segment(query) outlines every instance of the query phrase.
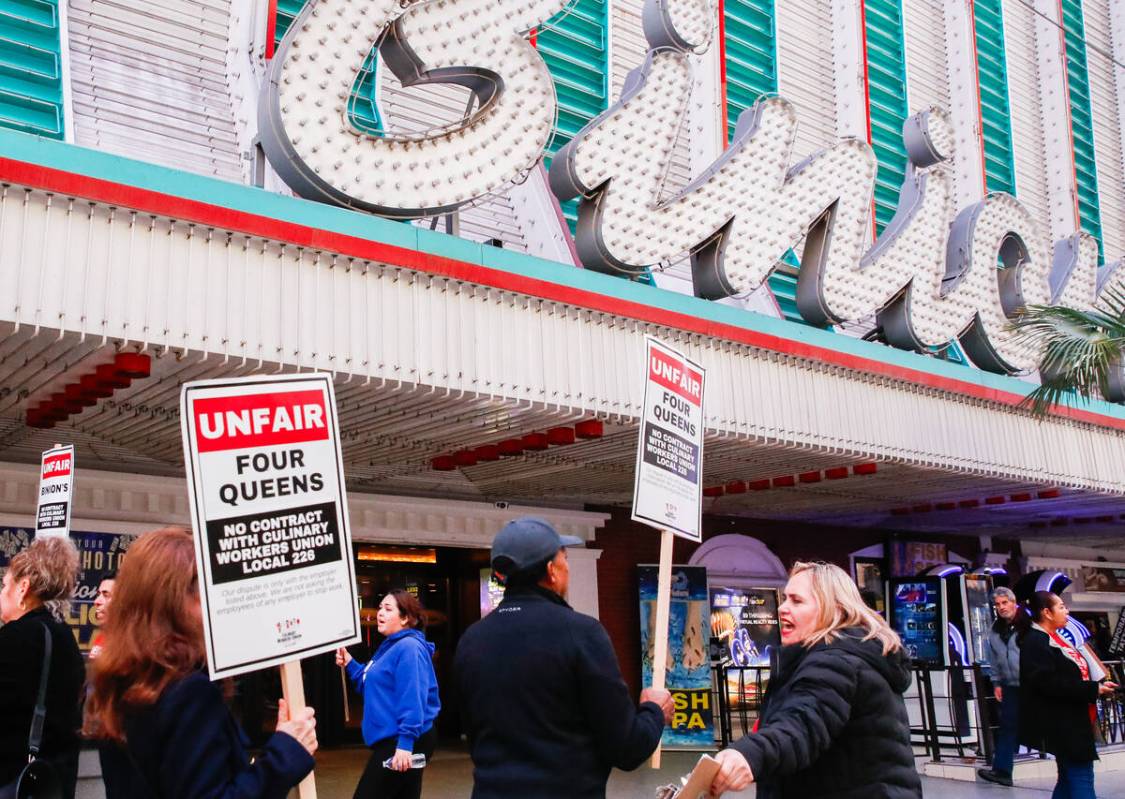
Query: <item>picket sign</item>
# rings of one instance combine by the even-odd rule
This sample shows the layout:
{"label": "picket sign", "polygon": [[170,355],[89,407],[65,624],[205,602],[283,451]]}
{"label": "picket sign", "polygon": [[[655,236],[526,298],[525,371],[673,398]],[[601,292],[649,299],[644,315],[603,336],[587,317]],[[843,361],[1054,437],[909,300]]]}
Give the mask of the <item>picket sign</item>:
{"label": "picket sign", "polygon": [[[654,338],[645,336],[644,396],[637,447],[632,518],[662,531],[658,576],[652,688],[665,689],[674,534],[698,543],[701,539],[704,369],[681,353]],[[653,768],[660,768],[661,746],[659,742],[651,761]]]}
{"label": "picket sign", "polygon": [[[186,382],[181,393],[181,419],[209,674],[213,680],[280,665],[284,699],[294,717],[306,708],[300,660],[360,641],[360,626],[335,399],[331,376],[319,373]],[[300,799],[317,797],[312,773],[299,786]]]}

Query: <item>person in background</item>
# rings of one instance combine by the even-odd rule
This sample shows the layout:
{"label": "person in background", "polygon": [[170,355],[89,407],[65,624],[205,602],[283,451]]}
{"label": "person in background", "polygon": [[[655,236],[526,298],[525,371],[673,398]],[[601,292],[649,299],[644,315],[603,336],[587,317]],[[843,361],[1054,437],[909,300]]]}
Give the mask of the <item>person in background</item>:
{"label": "person in background", "polygon": [[1055,755],[1058,776],[1052,799],[1095,799],[1093,762],[1098,759],[1095,742],[1096,702],[1098,697],[1112,694],[1118,687],[1112,682],[1099,683],[1091,678],[1091,666],[1083,655],[1058,633],[1068,621],[1068,608],[1055,593],[1040,591],[1032,595],[1028,603],[1030,618],[1023,627],[1020,644],[1020,739],[1025,745]]}
{"label": "person in background", "polygon": [[797,562],[791,571],[779,612],[782,648],[764,698],[757,730],[716,755],[721,767],[711,787],[713,797],[757,783],[757,799],[818,799],[828,797],[878,797],[882,799],[922,799],[922,789],[911,746],[909,722],[903,696],[912,679],[899,637],[878,614],[865,605],[855,584],[841,568],[831,564]]}
{"label": "person in background", "polygon": [[562,537],[544,520],[528,517],[509,522],[496,536],[491,551],[492,568],[505,587],[504,598],[495,610],[464,632],[455,655],[454,667],[474,768],[473,799],[604,799],[611,768],[635,769],[654,752],[674,709],[669,691],[644,688],[638,705],[631,698],[606,631],[597,620],[574,611],[565,601],[570,577],[565,547],[582,543],[578,538]]}
{"label": "person in background", "polygon": [[86,734],[102,736],[123,745],[129,756],[129,770],[114,781],[118,795],[136,799],[281,799],[312,770],[317,742],[312,708],[291,715],[285,700],[280,701],[277,728],[253,762],[243,746],[241,735],[218,686],[207,678],[203,625],[192,534],[179,528],[167,528],[142,535],[131,548],[116,582],[112,608],[106,623],[104,648],[92,665],[92,687],[87,703]]}
{"label": "person in background", "polygon": [[994,754],[991,768],[976,770],[983,780],[1011,787],[1014,755],[1017,747],[1020,689],[1020,652],[1015,621],[1020,610],[1014,592],[1003,586],[992,591],[992,600],[997,617],[988,636],[989,665],[995,698],[1000,703],[999,728],[995,741]]}
{"label": "person in background", "polygon": [[93,621],[99,627],[92,639],[89,654],[90,659],[96,659],[100,653],[103,645],[104,633],[100,628],[104,625],[106,611],[111,602],[116,578],[116,574],[111,574],[101,577],[93,604]]}
{"label": "person in background", "polygon": [[45,647],[44,628],[49,632],[52,645],[45,706],[46,714],[40,756],[52,763],[61,778],[64,798],[73,798],[76,787],[82,688],[85,668],[75,638],[65,621],[77,581],[79,554],[71,541],[59,535],[36,538],[29,546],[12,558],[0,589],[0,717],[0,787],[13,782],[28,763],[28,738],[40,684]]}
{"label": "person in background", "polygon": [[438,686],[433,664],[434,645],[426,640],[423,632],[425,624],[422,606],[417,598],[405,590],[394,590],[383,597],[376,615],[378,633],[386,637],[367,664],[358,663],[344,648],[337,649],[336,664],[345,668],[352,685],[364,696],[363,735],[371,754],[354,794],[354,799],[418,799],[421,794],[423,767],[412,767],[412,756],[421,755],[428,761],[432,757],[436,742],[435,720],[440,710]]}
{"label": "person in background", "polygon": [[[98,736],[96,740],[100,768],[107,799],[129,799],[128,776],[132,769],[127,753],[119,743]],[[91,663],[100,656],[104,647],[104,633],[103,628],[106,623],[108,610],[112,600],[117,574],[108,574],[100,580],[93,604],[93,622],[99,626],[91,642],[89,657]]]}

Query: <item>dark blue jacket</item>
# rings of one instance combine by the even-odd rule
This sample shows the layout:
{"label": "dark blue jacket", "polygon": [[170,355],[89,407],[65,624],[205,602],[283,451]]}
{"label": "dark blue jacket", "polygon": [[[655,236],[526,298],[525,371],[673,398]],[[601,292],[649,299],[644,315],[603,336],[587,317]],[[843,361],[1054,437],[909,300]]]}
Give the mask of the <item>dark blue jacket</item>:
{"label": "dark blue jacket", "polygon": [[125,723],[128,754],[132,764],[132,773],[113,780],[120,788],[119,795],[139,799],[281,799],[313,769],[314,760],[295,738],[283,733],[274,733],[252,764],[246,750],[243,736],[224,702],[219,688],[202,673],[196,672],[169,686],[156,703],[126,717]]}
{"label": "dark blue jacket", "polygon": [[391,737],[397,737],[396,748],[412,751],[415,741],[432,727],[440,709],[437,681],[432,662],[434,645],[426,640],[421,631],[406,628],[384,640],[368,664],[363,664],[353,659],[347,666],[347,673],[354,687],[364,695],[363,737],[368,746]]}
{"label": "dark blue jacket", "polygon": [[911,746],[908,716],[902,695],[912,682],[908,664],[900,651],[885,656],[877,639],[863,641],[864,629],[843,629],[834,641],[808,647],[797,643],[782,648],[768,686],[757,731],[732,744],[748,761],[757,783],[757,799],[922,799],[922,788]]}
{"label": "dark blue jacket", "polygon": [[454,667],[474,764],[474,799],[604,799],[611,768],[635,769],[653,754],[665,724],[660,707],[651,701],[637,706],[622,678],[609,637],[597,619],[576,612],[554,593],[535,587],[508,591],[497,609],[467,630],[458,643]]}

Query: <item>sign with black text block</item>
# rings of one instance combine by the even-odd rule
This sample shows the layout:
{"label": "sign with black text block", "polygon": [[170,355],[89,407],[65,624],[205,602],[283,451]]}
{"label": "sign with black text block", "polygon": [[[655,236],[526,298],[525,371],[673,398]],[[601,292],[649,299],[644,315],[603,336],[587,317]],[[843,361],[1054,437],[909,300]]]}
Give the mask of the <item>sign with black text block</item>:
{"label": "sign with black text block", "polygon": [[632,519],[662,529],[670,530],[680,536],[696,542],[701,538],[704,369],[686,357],[653,338],[646,337],[644,400],[640,426],[636,465]]}
{"label": "sign with black text block", "polygon": [[316,374],[278,377],[210,380],[184,384],[181,401],[181,418],[210,675],[218,679],[326,652],[358,641],[360,627],[334,393],[329,376]]}

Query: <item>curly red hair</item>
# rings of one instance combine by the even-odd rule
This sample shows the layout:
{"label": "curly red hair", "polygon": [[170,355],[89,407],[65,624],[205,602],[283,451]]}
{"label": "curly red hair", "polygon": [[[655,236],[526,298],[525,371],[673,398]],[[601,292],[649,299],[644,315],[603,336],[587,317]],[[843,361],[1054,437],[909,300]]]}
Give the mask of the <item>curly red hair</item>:
{"label": "curly red hair", "polygon": [[169,685],[201,667],[206,660],[193,539],[189,531],[171,526],[142,535],[129,550],[117,578],[114,596],[104,628],[104,650],[92,664],[91,691],[86,708],[86,735],[124,741],[124,718],[126,713],[154,703]]}

